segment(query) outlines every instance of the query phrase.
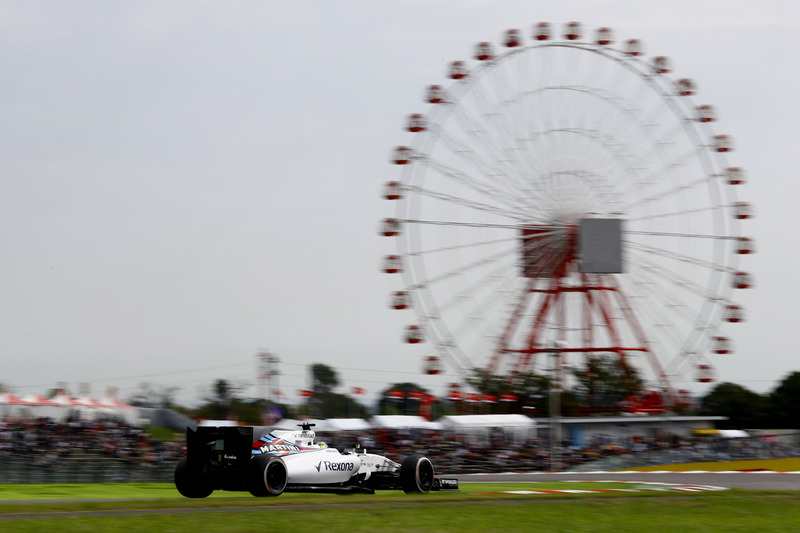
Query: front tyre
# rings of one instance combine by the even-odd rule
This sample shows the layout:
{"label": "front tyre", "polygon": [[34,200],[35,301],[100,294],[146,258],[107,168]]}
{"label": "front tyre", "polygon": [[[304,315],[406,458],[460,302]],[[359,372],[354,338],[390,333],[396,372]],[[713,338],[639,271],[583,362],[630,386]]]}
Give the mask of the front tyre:
{"label": "front tyre", "polygon": [[257,455],[252,458],[250,468],[248,483],[248,489],[252,495],[258,497],[277,496],[281,494],[286,487],[288,481],[288,477],[286,465],[282,459],[266,455]]}
{"label": "front tyre", "polygon": [[204,498],[209,496],[214,490],[202,474],[191,472],[187,467],[187,459],[184,457],[177,463],[174,475],[175,486],[180,494],[188,498]]}
{"label": "front tyre", "polygon": [[402,489],[405,493],[428,493],[431,489],[433,485],[434,475],[434,469],[430,460],[424,456],[418,455],[407,456],[402,462],[400,469],[400,481]]}

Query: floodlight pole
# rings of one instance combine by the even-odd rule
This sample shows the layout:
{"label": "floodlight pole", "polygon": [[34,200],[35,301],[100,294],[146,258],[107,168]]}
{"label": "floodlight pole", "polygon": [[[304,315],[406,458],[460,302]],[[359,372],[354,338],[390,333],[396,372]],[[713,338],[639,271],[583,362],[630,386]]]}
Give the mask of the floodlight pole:
{"label": "floodlight pole", "polygon": [[261,396],[265,401],[267,410],[271,409],[276,402],[275,397],[276,396],[274,386],[277,386],[278,377],[280,373],[279,366],[280,360],[279,356],[272,353],[267,350],[262,350],[257,355],[259,366],[259,376],[262,387]]}

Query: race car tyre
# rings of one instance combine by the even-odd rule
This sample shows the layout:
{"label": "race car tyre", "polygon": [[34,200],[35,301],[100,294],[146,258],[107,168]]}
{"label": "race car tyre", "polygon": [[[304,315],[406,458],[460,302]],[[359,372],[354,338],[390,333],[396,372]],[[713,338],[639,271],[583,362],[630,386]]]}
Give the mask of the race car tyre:
{"label": "race car tyre", "polygon": [[430,460],[424,456],[418,455],[407,456],[402,462],[400,469],[400,481],[402,490],[406,493],[428,493],[431,489],[433,485],[434,475],[434,469]]}
{"label": "race car tyre", "polygon": [[209,496],[215,490],[208,483],[202,474],[190,472],[187,467],[187,461],[185,457],[177,463],[174,475],[174,479],[175,485],[180,494],[188,498],[204,498]]}
{"label": "race car tyre", "polygon": [[277,457],[272,457],[263,455],[253,457],[251,464],[250,477],[248,481],[248,489],[252,495],[258,497],[277,496],[281,494],[286,487],[288,479],[287,469],[283,460]]}

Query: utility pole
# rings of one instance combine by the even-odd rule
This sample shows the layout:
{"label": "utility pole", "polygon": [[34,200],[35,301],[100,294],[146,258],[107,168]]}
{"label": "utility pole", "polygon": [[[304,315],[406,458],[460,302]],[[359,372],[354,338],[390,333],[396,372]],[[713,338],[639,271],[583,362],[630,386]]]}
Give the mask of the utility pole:
{"label": "utility pole", "polygon": [[563,341],[558,340],[552,342],[550,354],[552,358],[552,378],[550,390],[549,412],[550,428],[550,459],[551,471],[559,471],[561,464],[561,428],[560,417],[561,409],[560,405],[561,383],[561,349],[567,344]]}

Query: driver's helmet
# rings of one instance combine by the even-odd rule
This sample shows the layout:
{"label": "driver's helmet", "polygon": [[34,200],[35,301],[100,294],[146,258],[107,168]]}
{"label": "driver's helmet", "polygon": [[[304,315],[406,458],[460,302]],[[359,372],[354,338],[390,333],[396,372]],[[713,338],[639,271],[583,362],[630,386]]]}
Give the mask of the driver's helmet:
{"label": "driver's helmet", "polygon": [[323,441],[317,443],[320,448],[323,449],[327,448],[327,444]]}

